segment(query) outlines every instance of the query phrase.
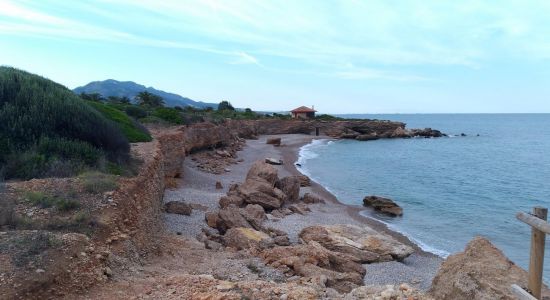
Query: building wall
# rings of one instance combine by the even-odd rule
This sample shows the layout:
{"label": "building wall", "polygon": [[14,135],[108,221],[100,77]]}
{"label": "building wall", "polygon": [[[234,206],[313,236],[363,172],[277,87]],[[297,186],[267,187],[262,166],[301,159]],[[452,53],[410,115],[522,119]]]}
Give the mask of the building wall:
{"label": "building wall", "polygon": [[305,113],[292,113],[292,117],[294,118],[298,118],[305,119],[313,118],[315,117],[315,113],[311,112],[312,113],[307,113],[303,112]]}

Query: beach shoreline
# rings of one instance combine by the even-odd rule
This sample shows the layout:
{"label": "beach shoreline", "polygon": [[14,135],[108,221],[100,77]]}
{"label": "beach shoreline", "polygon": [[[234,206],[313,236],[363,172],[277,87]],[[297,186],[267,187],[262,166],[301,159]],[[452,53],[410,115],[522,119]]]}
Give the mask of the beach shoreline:
{"label": "beach shoreline", "polygon": [[[186,202],[202,206],[204,210],[194,210],[190,216],[183,216],[172,214],[164,214],[164,220],[168,232],[177,233],[194,240],[206,225],[204,220],[206,212],[214,212],[218,210],[218,200],[227,192],[230,185],[242,183],[245,179],[247,173],[254,162],[269,157],[283,160],[284,164],[279,166],[274,166],[278,171],[280,178],[295,175],[302,175],[295,164],[299,157],[300,148],[315,140],[332,138],[325,136],[315,136],[300,134],[283,134],[281,135],[262,135],[254,140],[247,140],[243,149],[237,152],[238,163],[228,166],[228,171],[221,174],[214,174],[201,171],[197,167],[198,163],[192,159],[185,159],[183,176],[178,183],[178,187],[165,190],[164,202],[183,200],[184,198]],[[280,218],[269,218],[264,222],[266,226],[281,230],[287,233],[291,243],[296,244],[300,242],[299,233],[306,227],[318,225],[326,225],[349,224],[359,226],[367,226],[377,231],[385,233],[404,244],[411,247],[416,251],[412,255],[399,262],[395,261],[369,264],[363,265],[367,270],[364,280],[365,285],[375,285],[398,284],[406,282],[422,290],[427,290],[443,259],[435,254],[425,251],[403,234],[392,230],[384,223],[362,216],[360,212],[369,209],[364,207],[350,205],[339,202],[336,196],[331,193],[320,184],[312,180],[310,186],[300,188],[300,194],[313,193],[327,202],[307,205],[311,211],[304,214],[293,214]],[[282,139],[280,147],[266,144],[266,140],[273,137]],[[216,182],[222,183],[223,189],[215,189]]]}
{"label": "beach shoreline", "polygon": [[[360,213],[369,209],[363,206],[346,204],[339,201],[337,197],[316,181],[312,179],[311,182],[311,188],[314,193],[320,196],[324,199],[331,201],[333,204],[340,205],[345,209],[345,213],[356,221],[363,223],[377,230],[390,235],[399,241],[412,247],[419,253],[426,256],[433,256],[441,259],[441,257],[431,252],[426,251],[405,235],[397,231],[391,229],[384,223],[375,219],[364,216]],[[334,140],[336,139],[326,136],[321,136],[317,137],[311,137],[311,140],[307,141],[307,138],[301,142],[290,144],[280,147],[282,157],[285,163],[284,166],[287,171],[293,175],[307,175],[299,171],[296,165],[299,159],[299,153],[303,146],[310,144],[314,140]]]}

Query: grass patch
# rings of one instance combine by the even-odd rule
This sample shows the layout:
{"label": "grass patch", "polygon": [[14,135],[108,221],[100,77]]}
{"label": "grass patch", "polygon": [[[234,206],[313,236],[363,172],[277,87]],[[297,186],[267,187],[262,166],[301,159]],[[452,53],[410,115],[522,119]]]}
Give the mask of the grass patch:
{"label": "grass patch", "polygon": [[41,208],[46,208],[55,207],[61,211],[68,211],[76,209],[80,206],[79,202],[75,200],[62,198],[63,197],[55,197],[47,195],[41,192],[26,192],[24,196],[25,200]]}
{"label": "grass patch", "polygon": [[117,186],[116,176],[112,175],[93,171],[95,172],[88,172],[84,173],[79,177],[82,179],[84,188],[87,192],[95,194],[98,193],[103,193],[109,191],[116,190]]}

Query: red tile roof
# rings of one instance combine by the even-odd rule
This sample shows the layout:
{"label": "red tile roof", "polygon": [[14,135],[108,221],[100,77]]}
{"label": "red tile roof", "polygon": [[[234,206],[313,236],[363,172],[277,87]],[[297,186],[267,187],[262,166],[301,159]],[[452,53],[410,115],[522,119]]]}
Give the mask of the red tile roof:
{"label": "red tile roof", "polygon": [[315,112],[317,111],[313,109],[305,106],[300,106],[302,107],[299,107],[293,110],[291,110],[291,112],[296,113],[304,113],[311,112]]}

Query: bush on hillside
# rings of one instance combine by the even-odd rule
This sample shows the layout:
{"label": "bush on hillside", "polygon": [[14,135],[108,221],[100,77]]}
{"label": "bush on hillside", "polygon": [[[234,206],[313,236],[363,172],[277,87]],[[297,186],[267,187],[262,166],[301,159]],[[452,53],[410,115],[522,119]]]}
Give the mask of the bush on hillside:
{"label": "bush on hillside", "polygon": [[153,111],[152,116],[159,118],[169,123],[174,124],[183,124],[183,119],[181,114],[182,113],[177,110],[172,108],[162,107],[163,108],[158,108]]}
{"label": "bush on hillside", "polygon": [[[0,169],[4,168],[6,178],[17,177],[27,178],[43,176],[55,161],[66,160],[71,161],[70,165],[90,165],[93,157],[100,157],[104,155],[111,161],[126,161],[129,156],[129,145],[128,140],[117,126],[97,111],[89,106],[71,91],[59,84],[36,75],[8,67],[0,67],[0,119],[3,123],[0,127]],[[55,142],[60,142],[65,146],[54,146]]]}
{"label": "bush on hillside", "polygon": [[139,125],[126,114],[118,109],[108,104],[97,102],[88,102],[88,104],[97,110],[101,113],[108,119],[115,122],[120,128],[130,143],[131,142],[146,142],[151,141],[151,137],[147,131],[143,126]]}

